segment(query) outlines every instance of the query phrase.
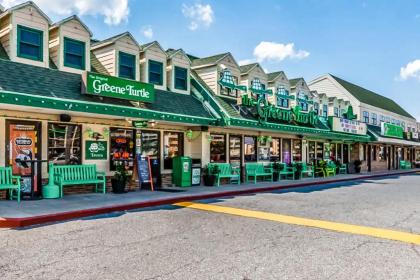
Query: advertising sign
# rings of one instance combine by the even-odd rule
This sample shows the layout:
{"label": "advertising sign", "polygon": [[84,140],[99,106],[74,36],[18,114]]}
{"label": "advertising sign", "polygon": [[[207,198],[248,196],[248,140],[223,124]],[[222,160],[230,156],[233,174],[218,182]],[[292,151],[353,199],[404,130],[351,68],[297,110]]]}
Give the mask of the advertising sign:
{"label": "advertising sign", "polygon": [[85,159],[88,160],[107,160],[107,142],[105,141],[87,140],[85,144]]}
{"label": "advertising sign", "polygon": [[401,138],[402,140],[404,132],[402,127],[394,124],[381,122],[381,135],[390,137]]}
{"label": "advertising sign", "polygon": [[336,117],[330,117],[329,119],[333,131],[345,133],[348,133],[362,135],[366,135],[367,133],[367,126],[366,124],[356,120],[350,120],[342,118]]}
{"label": "advertising sign", "polygon": [[412,138],[414,139],[418,139],[419,138],[419,134],[416,132],[412,132]]}
{"label": "advertising sign", "polygon": [[137,81],[110,76],[94,73],[88,72],[84,72],[82,77],[83,81],[82,86],[82,93],[92,95],[122,99],[125,99],[140,102],[147,102],[151,103],[154,102],[155,98],[154,86],[152,84],[142,83]]}

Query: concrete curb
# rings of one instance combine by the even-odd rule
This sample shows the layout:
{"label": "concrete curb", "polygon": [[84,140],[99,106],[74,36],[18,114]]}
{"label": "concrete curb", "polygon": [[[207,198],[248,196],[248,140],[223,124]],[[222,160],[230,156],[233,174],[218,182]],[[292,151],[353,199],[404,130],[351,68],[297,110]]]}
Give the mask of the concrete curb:
{"label": "concrete curb", "polygon": [[17,218],[0,217],[0,228],[15,228],[48,223],[75,219],[85,217],[109,213],[113,212],[130,210],[149,207],[172,204],[178,202],[199,200],[241,195],[253,193],[267,192],[276,190],[296,188],[342,182],[353,181],[357,181],[374,178],[403,175],[419,172],[416,170],[412,170],[395,173],[383,174],[367,175],[356,178],[349,178],[325,180],[314,182],[306,182],[290,185],[276,186],[262,187],[243,190],[228,191],[209,194],[186,195],[182,197],[162,199],[140,202],[88,209],[65,212],[36,216]]}

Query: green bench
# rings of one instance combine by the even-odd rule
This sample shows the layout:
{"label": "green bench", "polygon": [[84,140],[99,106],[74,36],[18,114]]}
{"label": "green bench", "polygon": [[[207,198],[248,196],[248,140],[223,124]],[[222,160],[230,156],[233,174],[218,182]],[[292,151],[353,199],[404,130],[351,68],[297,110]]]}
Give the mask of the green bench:
{"label": "green bench", "polygon": [[410,169],[412,168],[411,163],[412,162],[401,160],[400,163],[400,169]]}
{"label": "green bench", "polygon": [[19,176],[14,176],[12,173],[12,167],[0,167],[0,190],[8,190],[9,192],[9,197],[12,201],[15,197],[19,203],[20,201],[20,197],[21,185],[20,181],[21,177]]}
{"label": "green bench", "polygon": [[273,181],[273,168],[264,166],[262,163],[246,163],[245,166],[245,177],[247,184],[249,180],[249,177],[254,177],[254,183],[258,182],[257,181],[257,177],[269,177],[272,183]]}
{"label": "green bench", "polygon": [[[285,178],[286,179],[290,179],[294,180],[295,178],[295,171],[296,171],[295,167],[291,166],[287,166],[287,164],[285,163],[278,163],[279,180],[281,180],[283,175]],[[292,178],[289,178],[290,177]]]}
{"label": "green bench", "polygon": [[58,185],[60,189],[60,196],[63,197],[63,186],[74,185],[95,184],[95,192],[98,192],[98,185],[102,185],[102,192],[106,194],[106,181],[105,172],[97,172],[95,164],[90,164],[86,165],[53,165],[54,173],[54,183]]}
{"label": "green bench", "polygon": [[[227,163],[210,163],[209,162],[208,167],[211,173],[216,176],[217,182],[217,186],[220,186],[220,179],[223,178],[228,178],[230,179],[230,183],[232,183],[232,181],[236,181],[237,184],[240,184],[240,169],[236,168],[233,168],[231,164]],[[214,173],[213,170],[217,170]]]}
{"label": "green bench", "polygon": [[313,167],[314,166],[308,166],[307,163],[303,162],[297,164],[301,165],[301,169],[299,173],[299,179],[301,179],[305,174],[308,177],[314,178],[315,176],[315,171]]}

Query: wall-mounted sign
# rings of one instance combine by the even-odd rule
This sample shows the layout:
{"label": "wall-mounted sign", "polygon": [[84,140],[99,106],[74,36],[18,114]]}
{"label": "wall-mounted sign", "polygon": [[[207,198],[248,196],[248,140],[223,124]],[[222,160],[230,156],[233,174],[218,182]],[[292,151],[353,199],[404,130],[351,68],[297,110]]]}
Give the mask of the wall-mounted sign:
{"label": "wall-mounted sign", "polygon": [[148,121],[132,121],[132,126],[135,128],[144,128],[148,126]]}
{"label": "wall-mounted sign", "polygon": [[278,121],[289,122],[289,123],[293,121],[298,123],[305,124],[315,125],[318,120],[318,116],[315,111],[312,110],[306,113],[301,111],[300,105],[290,109],[285,109],[279,108],[271,104],[263,97],[258,98],[257,100],[250,98],[245,94],[242,98],[242,106],[251,107],[256,107],[258,114],[260,122],[265,122],[269,120]]}
{"label": "wall-mounted sign", "polygon": [[412,132],[411,135],[412,133],[412,138],[417,140],[419,138],[419,134],[416,132]]}
{"label": "wall-mounted sign", "polygon": [[107,141],[106,141],[87,140],[85,143],[85,159],[88,160],[107,160]]}
{"label": "wall-mounted sign", "polygon": [[401,138],[402,140],[403,136],[403,132],[404,132],[402,127],[394,124],[382,122],[381,125],[381,135],[390,137]]}
{"label": "wall-mounted sign", "polygon": [[362,135],[366,135],[367,133],[367,126],[366,124],[356,120],[352,120],[336,117],[329,117],[329,119],[330,125],[332,130],[338,132],[355,134]]}
{"label": "wall-mounted sign", "polygon": [[143,83],[132,80],[125,79],[89,72],[84,72],[82,76],[83,81],[82,86],[82,93],[92,95],[122,99],[124,99],[141,102],[147,102],[151,103],[154,102],[155,98],[154,86],[151,84]]}

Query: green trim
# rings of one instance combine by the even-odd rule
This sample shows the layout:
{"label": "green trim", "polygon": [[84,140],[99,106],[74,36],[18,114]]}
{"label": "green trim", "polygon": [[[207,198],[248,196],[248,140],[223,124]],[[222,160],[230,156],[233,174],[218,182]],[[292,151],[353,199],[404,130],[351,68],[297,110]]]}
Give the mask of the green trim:
{"label": "green trim", "polygon": [[[118,77],[123,78],[135,80],[136,78],[136,56],[131,54],[120,51],[119,50],[118,57]],[[121,66],[128,67],[132,67],[133,71],[133,76],[131,77],[123,75],[121,75]],[[131,65],[122,65],[121,62],[121,57],[124,56],[130,59],[132,59],[132,61]]]}
{"label": "green trim", "polygon": [[[151,84],[162,86],[163,84],[163,78],[164,74],[163,63],[158,61],[148,59],[148,82]],[[160,73],[154,72],[152,73],[159,74],[160,76],[160,78],[159,83],[152,82],[150,79],[151,68],[151,64],[154,64],[159,65],[160,69]]]}
{"label": "green trim", "polygon": [[20,93],[5,91],[0,91],[0,103],[13,105],[26,106],[73,112],[79,112],[114,116],[135,118],[166,121],[170,122],[195,124],[202,125],[215,125],[218,121],[215,119],[202,117],[198,117],[172,113],[161,112],[140,108],[133,108],[110,104],[106,104],[65,99],[50,97],[37,96],[29,94]]}
{"label": "green trim", "polygon": [[[186,68],[181,67],[177,66],[174,66],[174,88],[180,90],[184,90],[184,91],[188,90],[188,69]],[[177,87],[176,84],[177,77],[176,74],[179,70],[185,71],[185,87]]]}
{"label": "green trim", "polygon": [[[38,61],[43,62],[43,43],[44,37],[43,38],[44,31],[35,29],[20,25],[17,25],[17,56],[23,58]],[[23,43],[34,46],[39,47],[38,56],[34,56],[21,53],[21,32],[22,30],[33,33],[37,34],[40,38],[40,45],[35,45],[30,43],[24,42]]]}
{"label": "green trim", "polygon": [[[86,60],[86,51],[85,42],[84,42],[77,40],[72,39],[67,37],[64,37],[64,50],[63,54],[64,58],[64,66],[78,69],[83,70],[85,70]],[[66,61],[67,47],[67,42],[69,42],[80,45],[82,49],[82,65],[77,65]],[[74,55],[79,55],[77,54],[71,54]]]}

